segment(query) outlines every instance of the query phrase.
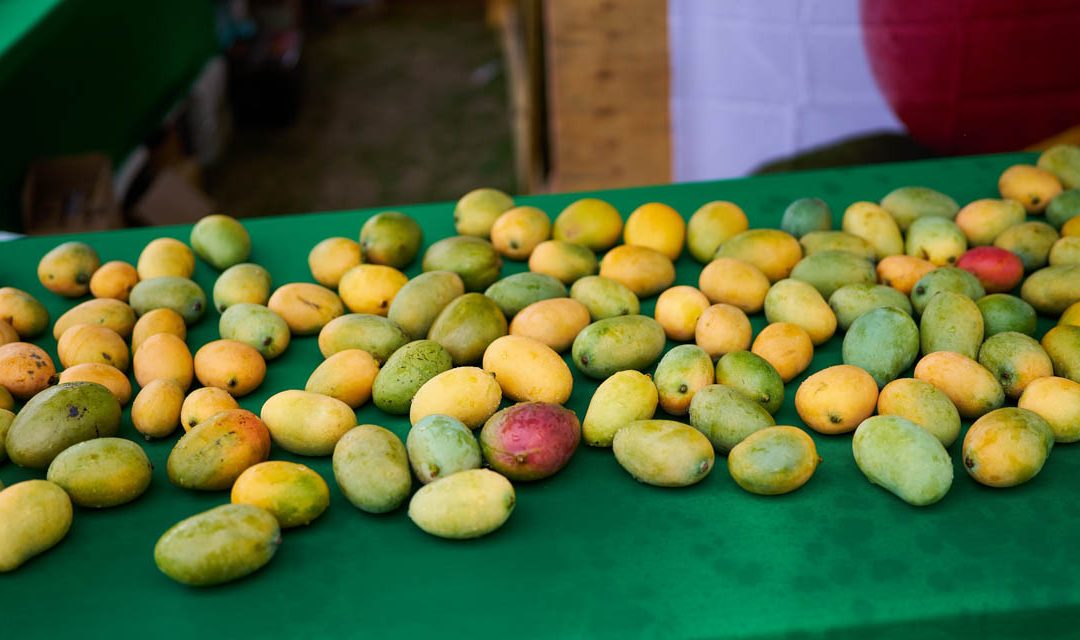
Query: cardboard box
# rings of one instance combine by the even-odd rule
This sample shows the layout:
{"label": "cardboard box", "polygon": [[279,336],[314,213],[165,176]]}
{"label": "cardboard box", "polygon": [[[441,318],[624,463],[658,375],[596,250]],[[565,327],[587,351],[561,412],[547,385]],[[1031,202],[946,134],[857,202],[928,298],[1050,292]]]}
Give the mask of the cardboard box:
{"label": "cardboard box", "polygon": [[202,217],[211,213],[216,209],[216,204],[203,192],[194,186],[179,172],[172,168],[165,168],[154,180],[132,208],[131,215],[133,221],[141,225],[152,226],[193,223]]}
{"label": "cardboard box", "polygon": [[22,221],[24,231],[29,234],[44,234],[78,232],[122,228],[124,221],[113,191],[111,160],[104,154],[90,153],[78,155],[41,159],[32,164],[25,180],[22,193]]}

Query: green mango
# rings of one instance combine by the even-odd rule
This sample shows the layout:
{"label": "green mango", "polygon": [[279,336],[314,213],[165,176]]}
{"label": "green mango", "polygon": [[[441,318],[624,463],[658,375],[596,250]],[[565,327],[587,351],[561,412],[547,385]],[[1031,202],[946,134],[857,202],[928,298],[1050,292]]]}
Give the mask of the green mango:
{"label": "green mango", "polygon": [[763,406],[735,388],[720,384],[713,384],[700,389],[694,396],[689,408],[689,421],[692,427],[704,433],[718,453],[725,454],[749,435],[759,430],[775,425],[775,419]]}
{"label": "green mango", "polygon": [[586,246],[556,239],[543,242],[535,248],[529,259],[529,267],[531,271],[543,273],[553,276],[566,285],[571,285],[581,278],[597,274],[599,269],[599,264],[596,254]]}
{"label": "green mango", "polygon": [[387,317],[407,333],[415,339],[425,338],[439,313],[453,300],[465,293],[464,283],[457,274],[449,271],[430,271],[416,276],[407,282],[398,292],[391,303]]}
{"label": "green mango", "polygon": [[994,246],[1013,252],[1020,258],[1024,266],[1025,272],[1032,272],[1047,265],[1050,251],[1053,245],[1060,237],[1057,231],[1047,223],[1039,221],[1029,221],[1010,227],[1001,233],[994,241]]}
{"label": "green mango", "polygon": [[844,338],[842,346],[842,363],[860,367],[869,373],[880,388],[896,378],[914,363],[919,351],[919,331],[913,319],[907,314],[893,307],[881,307],[871,310],[860,316],[853,322]]}
{"label": "green mango", "polygon": [[686,415],[693,397],[698,390],[714,382],[714,366],[709,354],[699,346],[686,344],[676,346],[665,354],[657,366],[654,376],[660,406],[670,415]]}
{"label": "green mango", "polygon": [[974,360],[978,355],[979,348],[983,341],[984,329],[981,312],[973,300],[965,295],[949,291],[941,291],[931,298],[922,315],[919,328],[921,343],[921,350],[924,355],[937,351],[954,351]]}
{"label": "green mango", "polygon": [[881,200],[880,205],[893,216],[902,231],[906,231],[916,219],[924,217],[939,217],[951,219],[955,218],[960,208],[956,201],[945,194],[930,188],[915,186],[906,186],[895,189]]}
{"label": "green mango", "polygon": [[846,331],[856,319],[865,313],[876,308],[891,307],[902,311],[910,316],[913,312],[910,300],[903,293],[892,287],[876,284],[859,283],[844,286],[836,290],[828,301],[837,319],[838,324]]}
{"label": "green mango", "polygon": [[[1042,338],[1041,345],[1053,363],[1054,375],[1080,383],[1080,326],[1072,325],[1058,325],[1047,332]],[[10,456],[11,435],[9,434],[8,446]]]}
{"label": "green mango", "polygon": [[212,291],[212,295],[215,308],[222,313],[232,305],[242,303],[266,305],[269,299],[272,289],[272,281],[269,272],[261,266],[253,263],[243,263],[231,266],[218,276]]}
{"label": "green mango", "polygon": [[508,276],[492,284],[483,294],[495,301],[507,319],[511,318],[528,305],[546,299],[567,297],[567,290],[564,284],[552,276],[540,273],[524,272]]}
{"label": "green mango", "polygon": [[985,338],[1007,331],[1013,331],[1033,336],[1037,327],[1037,315],[1034,307],[1022,299],[1009,294],[995,293],[979,298],[976,303],[983,317]]}
{"label": "green mango", "polygon": [[938,266],[953,265],[967,249],[967,237],[957,224],[950,219],[937,217],[927,217],[915,220],[908,229],[905,246],[906,254],[927,260]]}
{"label": "green mango", "polygon": [[1068,308],[1080,300],[1080,265],[1057,265],[1041,269],[1030,275],[1024,282],[1021,288],[1021,297],[1040,313],[1053,316],[1059,316]]}
{"label": "green mango", "polygon": [[783,215],[781,223],[781,229],[795,237],[800,238],[809,233],[819,231],[826,231],[832,228],[832,216],[830,207],[826,202],[818,198],[800,198],[789,204]]}
{"label": "green mango", "polygon": [[419,224],[406,214],[394,211],[386,211],[369,218],[362,226],[359,239],[365,261],[372,264],[386,265],[399,269],[404,269],[413,261],[423,243],[423,233]]}
{"label": "green mango", "polygon": [[862,238],[845,231],[833,231],[813,231],[801,237],[800,243],[806,256],[828,250],[845,251],[858,255],[869,261],[876,261],[876,252],[874,248],[869,242]]}
{"label": "green mango", "polygon": [[666,343],[666,335],[661,325],[653,319],[643,315],[631,315],[603,319],[592,323],[579,333],[572,345],[572,359],[577,368],[590,377],[604,379],[619,371],[628,369],[645,370],[659,358]]}
{"label": "green mango", "polygon": [[1047,221],[1056,229],[1060,230],[1064,224],[1076,216],[1080,214],[1080,188],[1075,187],[1062,192],[1054,197],[1048,205],[1045,214]]}
{"label": "green mango", "polygon": [[394,510],[408,498],[412,483],[408,456],[405,446],[394,433],[382,427],[368,424],[355,427],[346,433],[338,442],[333,452],[332,463],[335,478],[345,497],[358,509],[371,513],[383,513]]}
{"label": "green mango", "polygon": [[1052,247],[1048,257],[1048,263],[1053,266],[1062,265],[1075,265],[1080,264],[1080,236],[1061,237]]}
{"label": "green mango", "polygon": [[444,308],[433,324],[427,338],[440,344],[449,352],[455,367],[479,362],[488,345],[496,339],[507,334],[508,324],[505,316],[494,300],[480,293],[468,293],[457,298]]}
{"label": "green mango", "polygon": [[952,460],[942,444],[936,437],[913,422],[899,416],[872,416],[863,421],[856,430],[851,443],[856,465],[872,484],[881,486],[909,504],[916,506],[926,506],[937,502],[943,498],[951,487],[953,476]]}
{"label": "green mango", "polygon": [[599,447],[610,447],[615,434],[620,428],[633,421],[653,418],[658,404],[658,392],[654,383],[648,375],[635,370],[625,370],[617,372],[605,380],[598,386],[591,399],[582,423],[582,437],[587,445]]}
{"label": "green mango", "polygon": [[766,360],[760,356],[749,351],[736,351],[725,354],[717,361],[715,369],[715,382],[737,389],[759,404],[771,414],[775,415],[782,405],[784,397],[784,383],[776,369]]}
{"label": "green mango", "polygon": [[378,408],[390,414],[404,415],[409,413],[413,396],[422,385],[436,375],[453,367],[451,354],[438,343],[430,340],[418,340],[406,344],[394,352],[379,370],[372,387],[372,398]]}
{"label": "green mango", "polygon": [[189,326],[199,320],[206,311],[206,296],[200,286],[190,279],[172,276],[164,276],[141,281],[132,288],[129,298],[129,304],[139,316],[158,308],[169,308],[181,315]]}
{"label": "green mango", "polygon": [[409,431],[406,441],[406,448],[411,467],[422,484],[426,484],[461,471],[481,468],[482,460],[480,445],[470,429],[457,419],[447,415],[433,414],[420,419]]}
{"label": "green mango", "polygon": [[1043,151],[1037,161],[1037,166],[1055,175],[1066,189],[1075,189],[1080,187],[1080,146],[1072,144],[1057,144]]}
{"label": "green mango", "polygon": [[456,236],[439,240],[427,248],[422,261],[423,272],[436,271],[452,271],[460,276],[466,291],[479,293],[498,280],[502,265],[502,260],[490,242],[482,238],[469,236]]}
{"label": "green mango", "polygon": [[15,413],[6,409],[0,409],[0,462],[6,461],[7,457],[5,442],[7,434],[11,425],[15,418]]}
{"label": "green mango", "polygon": [[516,498],[513,486],[504,476],[488,469],[470,469],[453,474],[438,482],[429,483],[418,490],[410,502],[407,515],[420,529],[434,536],[452,539],[468,539],[483,536],[501,527],[510,516],[515,506]]}
{"label": "green mango", "polygon": [[79,443],[66,449],[57,456],[48,467],[47,479],[64,489],[69,495],[74,503],[84,507],[98,508],[115,506],[129,502],[143,494],[150,484],[152,475],[152,465],[145,451],[133,441],[112,437],[101,437]]}
{"label": "green mango", "polygon": [[455,207],[453,215],[456,231],[463,236],[474,236],[482,238],[489,238],[491,228],[498,217],[514,206],[514,201],[509,195],[497,189],[491,188],[478,188],[466,194],[459,199]]}
{"label": "green mango", "polygon": [[972,273],[956,267],[947,266],[935,269],[925,275],[917,281],[911,292],[911,298],[912,306],[916,313],[922,314],[931,298],[937,293],[943,291],[951,291],[965,295],[974,301],[986,295],[984,287]]}
{"label": "green mango", "polygon": [[281,355],[290,344],[291,334],[287,322],[268,307],[256,304],[241,303],[229,306],[221,316],[219,322],[219,331],[221,338],[242,342],[256,349],[267,360],[271,360]]}
{"label": "green mango", "polygon": [[46,468],[60,452],[77,443],[99,437],[113,436],[119,431],[121,408],[115,396],[104,386],[90,382],[68,382],[49,387],[32,397],[17,414],[8,431],[5,443],[8,457],[18,466],[41,469]]}
{"label": "green mango", "polygon": [[595,321],[607,318],[628,315],[640,315],[640,302],[636,294],[621,282],[600,276],[593,275],[583,277],[574,282],[570,290],[570,297],[580,302],[588,309],[591,319]]}
{"label": "green mango", "polygon": [[190,244],[196,255],[216,269],[220,271],[246,261],[251,254],[251,239],[245,227],[234,218],[219,213],[202,217],[193,227],[190,234]]}
{"label": "green mango", "polygon": [[877,274],[873,263],[863,257],[846,251],[826,250],[806,256],[795,265],[791,272],[791,278],[809,283],[817,289],[826,301],[838,289],[846,285],[859,283],[872,284],[877,282]]}
{"label": "green mango", "polygon": [[1038,341],[1027,335],[1016,332],[1003,332],[988,338],[981,346],[978,355],[978,362],[995,376],[1007,396],[1014,400],[1018,399],[1029,383],[1035,379],[1054,375],[1053,365],[1050,358]]}
{"label": "green mango", "polygon": [[347,314],[333,319],[324,326],[318,337],[319,348],[324,358],[346,349],[361,349],[371,354],[381,365],[399,348],[410,342],[410,337],[397,325],[387,318],[372,314]]}
{"label": "green mango", "polygon": [[712,470],[715,460],[715,455],[710,440],[699,431],[687,425],[669,420],[638,420],[630,423],[616,433],[613,440],[613,452],[618,463],[638,481],[656,486],[671,487],[689,486],[703,480]]}
{"label": "green mango", "polygon": [[157,542],[154,549],[154,558],[158,569],[177,582],[192,586],[209,586],[225,583],[248,575],[268,564],[281,541],[279,522],[270,512],[255,506],[243,504],[225,504],[195,515],[181,521],[165,532]]}

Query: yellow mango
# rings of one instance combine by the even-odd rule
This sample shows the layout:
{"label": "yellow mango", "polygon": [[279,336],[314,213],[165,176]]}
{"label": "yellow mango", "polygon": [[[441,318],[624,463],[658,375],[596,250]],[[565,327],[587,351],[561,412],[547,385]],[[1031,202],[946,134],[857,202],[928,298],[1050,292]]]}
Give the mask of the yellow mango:
{"label": "yellow mango", "polygon": [[735,258],[748,263],[757,268],[773,283],[788,277],[794,267],[803,257],[802,247],[794,236],[778,229],[750,229],[731,238],[720,247],[714,258]]}
{"label": "yellow mango", "polygon": [[184,390],[175,380],[160,378],[151,381],[140,390],[133,402],[131,412],[132,421],[136,430],[148,439],[155,438],[163,438],[171,435],[180,423],[181,410],[184,400]]}
{"label": "yellow mango", "polygon": [[[41,302],[25,291],[11,287],[1,287],[0,292],[0,318],[12,326],[20,337],[24,340],[36,337],[47,329],[50,321],[49,312]],[[53,334],[58,338],[60,334]]]}
{"label": "yellow mango", "polygon": [[267,426],[260,418],[248,410],[237,409],[216,413],[183,435],[170,452],[167,463],[167,475],[173,484],[182,488],[208,491],[227,490],[244,470],[267,459],[270,451],[271,441]]}
{"label": "yellow mango", "polygon": [[498,408],[502,398],[502,390],[494,375],[478,367],[467,366],[454,368],[436,375],[421,386],[414,397],[410,409],[410,422],[415,425],[420,419],[428,415],[437,414],[448,415],[458,419],[471,429],[479,428]]}
{"label": "yellow mango", "polygon": [[698,262],[706,263],[712,260],[720,246],[729,239],[746,230],[749,226],[747,216],[738,205],[725,201],[714,201],[702,205],[691,217],[687,225],[687,247],[691,254]]}
{"label": "yellow mango", "polygon": [[362,264],[354,267],[342,275],[338,288],[342,300],[352,313],[365,313],[386,316],[393,300],[397,293],[408,281],[408,277],[398,270],[390,266],[374,264]]}
{"label": "yellow mango", "polygon": [[876,268],[879,283],[895,288],[906,295],[910,295],[916,284],[923,276],[938,267],[928,260],[906,255],[893,255],[880,261]]}
{"label": "yellow mango", "polygon": [[184,278],[190,278],[194,271],[195,257],[191,249],[184,243],[173,238],[157,238],[146,245],[140,254],[135,268],[141,281],[153,278],[170,276]]}
{"label": "yellow mango", "polygon": [[63,383],[80,381],[97,383],[107,388],[116,398],[121,406],[126,405],[131,397],[132,391],[131,384],[126,375],[114,367],[100,363],[83,363],[68,368],[60,373],[58,382]]}
{"label": "yellow mango", "polygon": [[814,352],[814,345],[807,331],[797,324],[786,322],[778,322],[767,325],[753,341],[751,352],[765,359],[777,372],[785,383],[790,381],[804,371],[811,363]]}
{"label": "yellow mango", "polygon": [[861,201],[851,204],[845,211],[841,224],[842,230],[866,241],[873,249],[875,259],[880,260],[889,256],[898,255],[904,253],[904,242],[898,225],[893,217],[883,208],[872,202]]}
{"label": "yellow mango", "polygon": [[649,248],[663,254],[673,261],[677,260],[682,252],[686,234],[686,223],[676,210],[663,203],[652,202],[640,206],[632,212],[626,221],[623,233],[624,244]]}
{"label": "yellow mango", "polygon": [[701,315],[710,305],[710,301],[702,292],[695,288],[683,285],[670,288],[659,295],[655,305],[654,318],[663,327],[668,339],[685,342],[693,339],[697,322]]}
{"label": "yellow mango", "polygon": [[261,384],[266,374],[266,363],[257,350],[246,344],[231,340],[216,340],[206,344],[197,351],[194,358],[194,374],[204,386],[218,387],[226,390],[235,397],[247,395]]}
{"label": "yellow mango", "polygon": [[525,337],[507,335],[497,339],[488,346],[483,355],[483,369],[494,375],[506,397],[519,402],[543,402],[563,404],[569,399],[573,388],[573,376],[565,361],[552,349],[540,341]]}
{"label": "yellow mango", "polygon": [[582,424],[582,437],[589,446],[610,447],[615,433],[621,428],[632,421],[649,419],[653,417],[658,404],[658,392],[650,376],[635,370],[622,370],[611,375],[598,386],[591,399]]}
{"label": "yellow mango", "polygon": [[1029,165],[1018,164],[1009,167],[999,176],[998,186],[1002,197],[1018,201],[1028,213],[1042,213],[1051,200],[1063,190],[1061,183],[1056,176],[1048,171]]}
{"label": "yellow mango", "polygon": [[52,482],[34,479],[17,483],[0,491],[0,573],[13,571],[29,560],[56,545],[66,536],[72,522],[73,510],[70,498],[64,490]]}
{"label": "yellow mango", "polygon": [[1025,389],[1018,401],[1017,407],[1035,412],[1048,423],[1053,431],[1055,442],[1068,443],[1080,440],[1080,383],[1062,377],[1050,376],[1033,380]]}
{"label": "yellow mango", "polygon": [[181,407],[180,416],[181,424],[185,432],[191,429],[201,422],[219,412],[240,408],[234,397],[225,390],[214,387],[202,387],[193,391],[185,398]]}
{"label": "yellow mango", "polygon": [[56,370],[52,360],[48,354],[38,346],[23,342],[12,342],[0,346],[0,386],[4,387],[17,399],[26,400],[55,382]]}
{"label": "yellow mango", "polygon": [[719,303],[709,307],[702,312],[695,327],[695,342],[713,358],[732,352],[749,349],[752,336],[752,329],[748,318],[742,310],[735,306]]}
{"label": "yellow mango", "polygon": [[134,266],[124,261],[111,261],[102,265],[93,274],[89,283],[90,292],[96,298],[110,298],[127,302],[131,290],[139,280],[138,274]]}
{"label": "yellow mango", "polygon": [[750,315],[761,310],[770,286],[769,279],[756,267],[744,261],[732,258],[717,258],[706,265],[701,272],[698,283],[701,290],[711,303],[724,303],[734,305]]}
{"label": "yellow mango", "polygon": [[834,312],[816,288],[810,284],[799,280],[785,279],[772,284],[765,298],[764,305],[765,315],[769,323],[788,322],[798,325],[806,331],[815,346],[823,344],[836,332],[837,320]]}
{"label": "yellow mango", "polygon": [[232,504],[247,504],[262,508],[272,514],[278,521],[281,528],[290,528],[308,524],[317,518],[328,508],[330,495],[327,483],[320,475],[305,465],[284,461],[267,461],[249,467],[237,478],[232,488],[230,497]]}
{"label": "yellow mango", "polygon": [[578,334],[591,322],[589,311],[581,302],[568,298],[557,298],[539,301],[529,305],[515,315],[509,326],[509,334],[536,339],[561,354],[570,348]]}
{"label": "yellow mango", "polygon": [[169,333],[160,333],[151,336],[142,344],[140,350],[135,353],[133,366],[135,378],[140,386],[146,386],[155,379],[168,379],[177,383],[184,392],[191,386],[194,370],[194,360],[187,345],[181,338]]}
{"label": "yellow mango", "polygon": [[813,439],[803,430],[793,426],[772,426],[754,432],[732,448],[728,455],[728,471],[739,486],[748,492],[763,495],[779,495],[794,491],[809,481],[821,460],[817,453]]}
{"label": "yellow mango", "polygon": [[959,413],[948,396],[936,387],[925,381],[911,378],[900,378],[887,383],[879,393],[877,411],[879,415],[896,415],[911,421],[936,437],[946,447],[950,446],[959,435],[961,426]]}
{"label": "yellow mango", "polygon": [[714,466],[715,456],[712,444],[704,434],[688,425],[668,420],[636,420],[618,430],[613,439],[612,447],[617,461],[630,475],[640,482],[660,487],[681,487],[696,484],[708,476]]}
{"label": "yellow mango", "polygon": [[37,273],[39,280],[46,289],[61,296],[72,298],[81,297],[89,291],[89,283],[93,274],[100,266],[100,259],[96,251],[86,243],[73,241],[62,243],[45,254],[38,264]]}
{"label": "yellow mango", "polygon": [[124,338],[131,336],[136,322],[136,314],[133,308],[124,302],[119,300],[108,298],[101,298],[86,301],[75,306],[58,318],[53,328],[53,335],[58,340],[67,329],[77,324],[85,324],[101,326],[111,329]]}
{"label": "yellow mango", "polygon": [[1025,221],[1026,213],[1022,204],[1016,200],[1006,199],[980,199],[965,205],[956,216],[955,222],[965,235],[972,246],[982,246],[991,245],[1002,232]]}
{"label": "yellow mango", "polygon": [[162,333],[172,334],[182,340],[186,340],[186,324],[182,316],[173,309],[165,308],[159,308],[148,312],[139,318],[131,335],[131,351],[133,355],[143,343],[151,336]]}
{"label": "yellow mango", "polygon": [[878,387],[873,377],[861,368],[850,365],[836,365],[817,372],[807,378],[798,388],[795,398],[795,409],[806,424],[820,433],[829,434],[847,433],[856,429],[863,420],[873,415],[878,400]]}
{"label": "yellow mango", "polygon": [[361,249],[358,242],[344,237],[331,237],[321,241],[311,250],[308,256],[308,262],[309,268],[315,280],[323,286],[332,289],[336,289],[343,275],[352,268],[362,263]]}
{"label": "yellow mango", "polygon": [[152,476],[152,464],[143,449],[133,441],[115,437],[101,437],[75,444],[64,450],[49,464],[46,478],[64,489],[75,504],[85,507],[102,508],[117,506],[131,501],[143,494],[150,484]]}
{"label": "yellow mango", "polygon": [[958,353],[949,351],[941,351],[927,354],[915,365],[914,378],[928,382],[946,394],[956,407],[961,417],[968,419],[976,418],[1002,406],[1005,396],[1004,391],[998,381],[992,373],[973,359]]}
{"label": "yellow mango", "polygon": [[0,345],[21,341],[17,332],[12,325],[5,320],[0,319]]}
{"label": "yellow mango", "polygon": [[83,324],[79,324],[67,329],[58,341],[57,351],[62,366],[67,367],[89,362],[97,362],[113,366],[125,372],[131,360],[127,344],[116,332],[105,327]]}
{"label": "yellow mango", "polygon": [[596,274],[598,270],[598,261],[593,251],[584,246],[558,240],[548,240],[541,243],[535,247],[527,262],[530,271],[551,276],[557,279],[565,285],[571,285],[577,280],[583,277]]}
{"label": "yellow mango", "polygon": [[600,262],[599,275],[620,282],[641,298],[653,296],[672,285],[675,279],[675,268],[670,258],[659,252],[649,248],[631,245],[621,245],[609,251]]}
{"label": "yellow mango", "polygon": [[596,198],[582,198],[567,206],[554,221],[552,232],[553,240],[581,245],[592,251],[603,251],[615,245],[623,230],[623,221],[617,210],[607,202]]}
{"label": "yellow mango", "polygon": [[535,207],[527,206],[519,206],[506,211],[497,218],[491,228],[491,242],[498,253],[505,257],[515,260],[527,260],[537,245],[551,238],[551,221],[545,212]]}
{"label": "yellow mango", "polygon": [[1001,488],[1014,486],[1026,482],[1039,473],[1054,446],[1054,432],[1048,423],[1036,413],[1020,408],[1006,407],[989,412],[974,422],[965,435],[962,451],[964,467],[973,478],[984,485]]}
{"label": "yellow mango", "polygon": [[274,442],[285,450],[299,455],[316,456],[330,455],[340,438],[356,425],[356,417],[351,407],[340,400],[321,394],[296,390],[286,390],[271,396],[262,406],[260,416],[267,427]]}
{"label": "yellow mango", "polygon": [[371,397],[374,381],[379,371],[379,364],[372,355],[362,349],[346,349],[333,354],[321,363],[313,372],[306,383],[305,391],[322,394],[338,399],[354,409],[366,403]]}
{"label": "yellow mango", "polygon": [[289,283],[278,288],[271,296],[267,304],[270,309],[285,319],[294,335],[308,335],[317,333],[331,320],[344,314],[344,304],[335,292],[319,285],[308,283]]}

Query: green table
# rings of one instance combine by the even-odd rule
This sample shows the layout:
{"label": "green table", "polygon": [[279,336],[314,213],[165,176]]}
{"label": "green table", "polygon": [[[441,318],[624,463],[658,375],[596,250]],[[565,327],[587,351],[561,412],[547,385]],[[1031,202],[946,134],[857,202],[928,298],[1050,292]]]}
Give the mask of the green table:
{"label": "green table", "polygon": [[[333,483],[329,458],[303,459],[329,480],[333,498],[327,514],[305,529],[286,531],[278,554],[267,567],[245,580],[201,591],[176,584],[155,569],[151,552],[160,533],[183,518],[226,501],[227,493],[194,493],[169,485],[163,465],[174,438],[144,444],[157,467],[149,493],[131,505],[104,511],[77,510],[71,533],[59,546],[9,575],[0,576],[0,617],[5,638],[98,636],[239,637],[788,637],[1017,637],[1076,635],[1080,611],[1080,559],[1076,550],[1080,510],[1074,491],[1080,470],[1080,450],[1061,445],[1035,480],[1013,490],[986,489],[966,476],[953,445],[956,480],[945,500],[929,508],[913,508],[865,480],[852,461],[849,436],[814,436],[823,462],[809,484],[791,495],[765,498],[746,494],[732,482],[721,463],[703,483],[687,489],[660,489],[639,484],[619,467],[609,450],[582,447],[565,471],[545,481],[518,485],[518,506],[505,527],[485,538],[457,543],[430,537],[411,524],[403,510],[375,517],[349,506]],[[1000,170],[1031,155],[999,155],[605,192],[600,194],[626,213],[645,201],[662,200],[688,215],[704,202],[726,198],[742,205],[756,226],[777,226],[785,206],[798,196],[821,196],[838,212],[855,200],[876,200],[896,186],[920,184],[944,190],[961,202],[994,195]],[[316,242],[333,234],[354,237],[372,210],[246,220],[254,241],[253,260],[268,266],[277,284],[309,279],[306,254]],[[297,338],[281,359],[272,362],[264,385],[240,403],[255,412],[274,391],[301,387],[320,359],[315,337]],[[33,276],[35,263],[60,238],[33,238],[5,245],[1,281],[37,294],[56,317],[68,303],[42,289]],[[143,244],[159,235],[187,239],[186,226],[83,235],[107,259],[135,261]],[[423,223],[428,243],[452,233],[451,204],[434,204],[402,208]],[[408,423],[365,405],[357,420],[381,424],[405,437]],[[212,312],[189,331],[192,349],[217,336],[217,314]],[[579,194],[520,198],[555,215]],[[583,415],[596,384],[579,376],[569,406]],[[810,371],[839,362],[839,336],[818,350]],[[800,424],[791,400],[806,373],[790,383],[778,423]],[[678,282],[695,285],[701,267],[686,256],[678,262]],[[5,464],[0,477],[7,484],[38,475]],[[194,276],[209,292],[216,274],[200,262]],[[121,435],[138,438],[126,416]],[[524,270],[522,263],[507,263],[503,274]],[[765,325],[760,315],[752,318],[756,332]],[[273,458],[300,460],[275,449]],[[40,342],[55,355],[52,338]],[[654,299],[642,306],[651,315]]]}

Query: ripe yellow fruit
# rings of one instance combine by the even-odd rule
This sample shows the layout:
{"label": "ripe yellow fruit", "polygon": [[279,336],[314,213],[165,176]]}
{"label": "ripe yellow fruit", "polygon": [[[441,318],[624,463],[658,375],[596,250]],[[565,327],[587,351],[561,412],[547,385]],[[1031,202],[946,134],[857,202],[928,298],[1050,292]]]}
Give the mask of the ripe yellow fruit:
{"label": "ripe yellow fruit", "polygon": [[665,204],[653,202],[642,205],[633,211],[625,223],[624,232],[624,244],[646,247],[662,253],[673,261],[677,260],[682,252],[686,234],[686,223],[676,210]]}

